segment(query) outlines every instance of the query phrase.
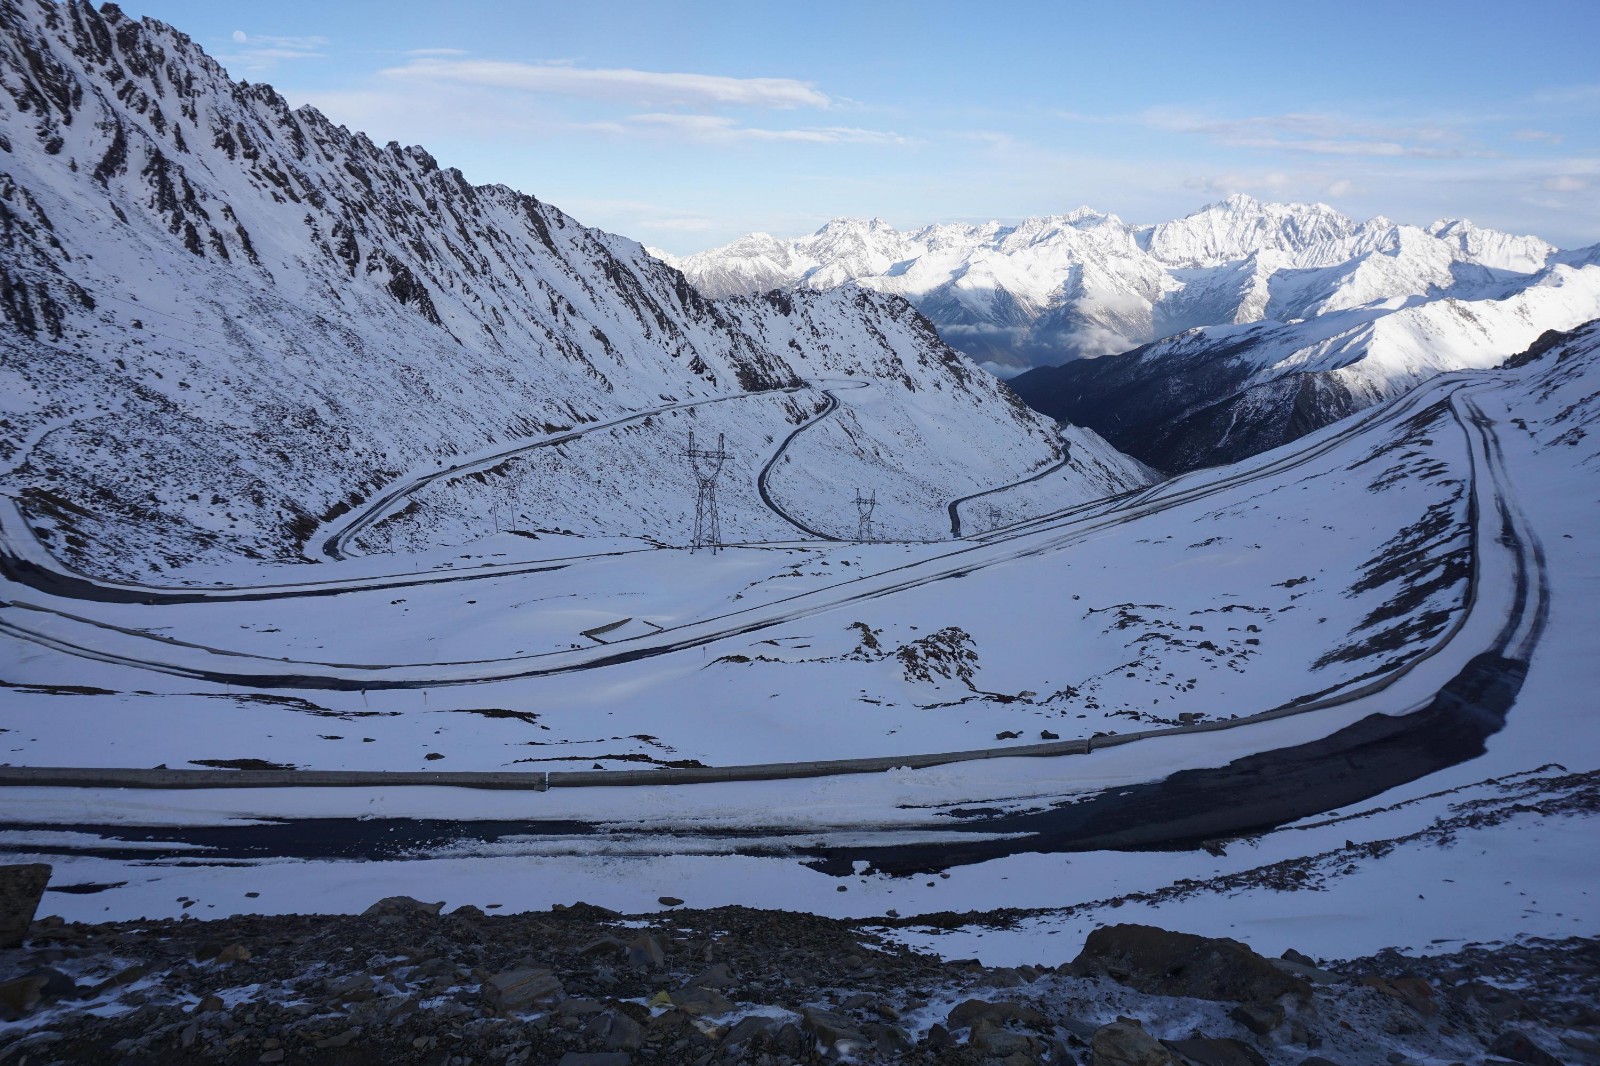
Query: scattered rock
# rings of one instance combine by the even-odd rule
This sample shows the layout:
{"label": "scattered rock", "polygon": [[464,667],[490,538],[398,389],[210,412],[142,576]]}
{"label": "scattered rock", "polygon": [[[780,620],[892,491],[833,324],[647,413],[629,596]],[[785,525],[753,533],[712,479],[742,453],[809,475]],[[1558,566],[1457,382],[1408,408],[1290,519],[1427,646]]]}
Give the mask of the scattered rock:
{"label": "scattered rock", "polygon": [[726,1031],[723,1040],[724,1047],[736,1048],[756,1038],[770,1033],[779,1026],[778,1020],[765,1015],[750,1015],[741,1019]]}
{"label": "scattered rock", "polygon": [[1490,1045],[1489,1050],[1492,1054],[1531,1066],[1561,1066],[1561,1060],[1542,1049],[1525,1033],[1518,1030],[1506,1030]]}
{"label": "scattered rock", "polygon": [[1288,994],[1307,1001],[1312,991],[1308,981],[1284,973],[1242,943],[1230,939],[1205,937],[1142,925],[1124,924],[1094,929],[1072,966],[1073,972],[1085,976],[1106,976],[1147,994],[1191,997],[1221,1001],[1268,1003]]}
{"label": "scattered rock", "polygon": [[48,980],[45,976],[36,974],[0,983],[0,1021],[14,1021],[26,1016],[40,1003],[43,997],[43,992]]}
{"label": "scattered rock", "polygon": [[671,994],[671,1001],[677,1008],[694,1017],[724,1014],[733,1009],[733,1004],[718,992],[712,989],[692,987]]}
{"label": "scattered rock", "polygon": [[1285,1012],[1283,1006],[1276,1004],[1264,1005],[1252,1004],[1242,1004],[1229,1011],[1229,1017],[1257,1035],[1266,1035],[1282,1024],[1285,1019]]}
{"label": "scattered rock", "polygon": [[1191,1066],[1268,1066],[1268,1061],[1256,1049],[1241,1041],[1229,1038],[1196,1038],[1163,1042],[1166,1047]]}
{"label": "scattered rock", "polygon": [[49,880],[52,868],[49,864],[10,864],[0,866],[0,949],[19,947],[23,943]]}
{"label": "scattered rock", "polygon": [[716,963],[687,983],[686,987],[695,987],[709,989],[723,989],[731,987],[737,983],[727,963]]}
{"label": "scattered rock", "polygon": [[559,1061],[558,1066],[629,1066],[632,1057],[625,1052],[567,1052]]}
{"label": "scattered rock", "polygon": [[664,906],[671,907],[681,906],[685,901],[680,898],[665,895],[658,897],[658,903]]}
{"label": "scattered rock", "polygon": [[873,1043],[864,1033],[854,1028],[853,1023],[835,1013],[809,1008],[802,1012],[802,1021],[805,1028],[822,1046],[826,1053],[835,1056],[846,1056],[870,1047]]}
{"label": "scattered rock", "polygon": [[619,1011],[607,1011],[592,1017],[585,1027],[585,1033],[592,1038],[601,1042],[608,1051],[632,1051],[642,1046],[645,1036],[644,1028],[631,1017]]}
{"label": "scattered rock", "polygon": [[998,1026],[1008,1021],[1015,1021],[1030,1026],[1047,1024],[1047,1018],[1036,1009],[1014,1002],[989,1002],[971,998],[952,1009],[946,1020],[946,1028],[952,1031],[971,1027],[982,1021]]}
{"label": "scattered rock", "polygon": [[562,984],[551,970],[541,967],[521,967],[494,975],[483,981],[480,991],[485,1006],[500,1013],[524,1012],[532,1007],[559,1001],[564,995]]}
{"label": "scattered rock", "polygon": [[627,945],[626,956],[628,964],[633,968],[655,970],[665,968],[665,955],[657,939],[649,933],[641,933]]}
{"label": "scattered rock", "polygon": [[1091,1061],[1094,1066],[1179,1066],[1169,1050],[1147,1033],[1137,1022],[1119,1021],[1101,1027],[1095,1032],[1091,1041]]}

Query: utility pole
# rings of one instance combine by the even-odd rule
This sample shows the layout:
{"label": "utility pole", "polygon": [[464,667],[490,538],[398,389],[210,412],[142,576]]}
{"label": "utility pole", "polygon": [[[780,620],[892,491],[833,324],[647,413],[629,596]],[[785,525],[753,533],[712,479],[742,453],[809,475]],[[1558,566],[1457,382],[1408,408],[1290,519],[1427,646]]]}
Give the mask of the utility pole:
{"label": "utility pole", "polygon": [[874,540],[873,519],[873,513],[876,503],[876,494],[874,489],[870,497],[863,497],[861,489],[856,490],[855,502],[858,512],[858,541],[867,542]]}
{"label": "utility pole", "polygon": [[694,430],[690,430],[687,449],[682,454],[688,458],[697,483],[697,495],[692,550],[709,547],[714,554],[721,546],[720,522],[716,493],[716,483],[726,461],[732,457],[724,450],[725,435],[720,433],[715,451],[695,448]]}

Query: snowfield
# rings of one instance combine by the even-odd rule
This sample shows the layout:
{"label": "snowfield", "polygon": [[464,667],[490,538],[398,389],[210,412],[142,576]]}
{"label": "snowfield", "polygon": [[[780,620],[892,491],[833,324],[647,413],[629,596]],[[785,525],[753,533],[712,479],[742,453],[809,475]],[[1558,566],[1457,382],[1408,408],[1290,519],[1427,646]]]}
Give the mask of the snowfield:
{"label": "snowfield", "polygon": [[[508,792],[444,788],[260,789],[106,793],[81,789],[6,789],[17,853],[47,855],[76,881],[125,884],[93,895],[50,897],[66,915],[173,913],[179,891],[211,908],[250,906],[296,910],[326,868],[319,906],[363,905],[375,877],[428,897],[534,907],[577,897],[633,911],[668,892],[704,905],[743,901],[853,915],[1023,908],[1020,925],[902,935],[953,955],[1032,959],[1052,932],[1068,944],[1111,916],[1345,953],[1391,945],[1442,951],[1466,939],[1581,933],[1594,869],[1592,802],[1600,745],[1582,695],[1597,678],[1583,648],[1593,598],[1564,592],[1595,585],[1592,555],[1573,533],[1591,526],[1596,338],[1592,329],[1516,371],[1454,375],[1284,451],[962,545],[812,545],[692,554],[664,549],[588,560],[534,576],[419,585],[391,606],[370,591],[250,604],[76,605],[128,630],[142,613],[152,662],[189,638],[227,653],[380,651],[402,663],[483,612],[473,654],[513,651],[501,620],[526,609],[496,596],[536,581],[555,603],[576,567],[595,596],[571,596],[570,632],[624,616],[655,624],[607,646],[566,651],[577,660],[668,639],[653,630],[731,610],[817,608],[801,619],[588,670],[475,685],[372,692],[237,691],[32,647],[18,656],[9,759],[14,765],[154,766],[249,758],[316,768],[623,768],[697,760],[708,765],[996,746],[996,733],[1077,737],[1255,714],[1331,689],[1328,706],[1213,731],[1178,731],[1060,758],[991,758],[920,770],[785,781]],[[1081,850],[1042,827],[1059,811],[1334,737],[1381,716],[1426,711],[1437,688],[1488,649],[1528,664],[1526,681],[1483,753],[1273,829],[1221,834],[1208,851]],[[124,839],[207,851],[214,860],[179,868],[119,849]],[[252,860],[251,825],[271,833],[281,859]],[[891,593],[856,598],[897,574],[927,576]],[[547,875],[532,884],[515,873],[535,858]],[[914,875],[923,860],[948,868],[949,878]],[[227,615],[267,608],[252,629]],[[359,617],[387,640],[354,634]]]}

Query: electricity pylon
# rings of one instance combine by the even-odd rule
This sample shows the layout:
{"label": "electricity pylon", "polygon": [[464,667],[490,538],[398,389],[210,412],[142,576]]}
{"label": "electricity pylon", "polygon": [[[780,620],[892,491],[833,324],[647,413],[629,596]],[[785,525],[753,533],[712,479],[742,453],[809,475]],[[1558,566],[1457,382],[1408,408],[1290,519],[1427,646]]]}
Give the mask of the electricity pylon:
{"label": "electricity pylon", "polygon": [[719,433],[716,451],[695,448],[694,432],[690,430],[687,449],[682,454],[688,458],[697,482],[697,495],[692,550],[708,547],[715,553],[721,546],[720,521],[716,493],[716,483],[726,461],[731,457],[724,449],[725,434]]}
{"label": "electricity pylon", "polygon": [[873,513],[876,503],[875,489],[869,497],[864,497],[859,488],[856,493],[855,502],[858,512],[858,541],[866,542],[874,540],[873,519]]}

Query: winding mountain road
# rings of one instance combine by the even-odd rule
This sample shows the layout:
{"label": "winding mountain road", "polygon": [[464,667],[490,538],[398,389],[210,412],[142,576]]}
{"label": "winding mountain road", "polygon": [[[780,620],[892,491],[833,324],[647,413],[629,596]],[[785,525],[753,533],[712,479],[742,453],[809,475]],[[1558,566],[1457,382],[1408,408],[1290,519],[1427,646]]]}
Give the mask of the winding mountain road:
{"label": "winding mountain road", "polygon": [[460,685],[588,670],[670,653],[771,627],[1011,560],[1060,550],[1113,526],[1285,472],[1329,451],[1376,421],[1398,421],[1425,404],[1439,402],[1464,382],[1463,377],[1436,379],[1401,400],[1298,449],[1216,476],[1187,475],[1115,503],[1081,509],[1074,516],[1023,528],[920,560],[760,605],[743,608],[599,647],[493,659],[401,664],[292,661],[258,656],[110,624],[47,602],[29,602],[13,597],[0,610],[0,632],[76,655],[198,680],[268,689],[315,689],[356,691]]}
{"label": "winding mountain road", "polygon": [[[829,872],[848,872],[864,861],[883,871],[909,873],[1020,852],[1171,846],[1264,829],[1367,797],[1479,754],[1514,702],[1550,610],[1543,548],[1518,505],[1493,422],[1471,396],[1470,379],[1459,378],[1430,386],[1302,449],[1210,481],[1191,476],[1135,496],[1117,511],[1093,513],[895,569],[782,601],[776,613],[737,612],[642,640],[639,648],[584,650],[536,672],[588,669],[695,645],[1012,559],[1064,548],[1095,531],[1292,469],[1377,423],[1394,423],[1428,406],[1445,402],[1467,439],[1472,569],[1465,606],[1456,622],[1433,648],[1385,677],[1244,719],[1049,745],[905,758],[906,765],[1025,755],[1085,755],[1149,739],[1248,727],[1262,720],[1336,707],[1367,712],[1322,739],[1253,754],[1216,769],[1186,770],[1145,784],[1107,790],[1031,812],[976,814],[946,822],[938,840],[904,844],[832,843],[814,827],[789,827],[793,850]],[[365,824],[330,818],[328,836],[316,818],[289,832],[281,825],[130,830],[112,825],[79,827],[110,839],[169,840],[178,850],[199,844],[217,859],[233,854],[374,857],[393,853],[397,840],[421,847],[440,834],[451,841],[499,839],[507,834],[582,833],[592,828],[569,822],[454,822],[428,827],[388,819]],[[766,767],[544,775],[542,786],[615,783],[642,784],[807,776],[796,763]],[[1429,696],[1398,704],[1385,694],[1402,678],[1469,635],[1474,644],[1451,655],[1453,673]],[[28,770],[0,771],[0,784],[21,784]],[[837,765],[817,770],[835,774],[884,768]],[[86,783],[51,779],[44,770],[34,784]],[[455,783],[449,775],[425,775],[435,784]]]}

